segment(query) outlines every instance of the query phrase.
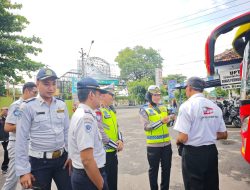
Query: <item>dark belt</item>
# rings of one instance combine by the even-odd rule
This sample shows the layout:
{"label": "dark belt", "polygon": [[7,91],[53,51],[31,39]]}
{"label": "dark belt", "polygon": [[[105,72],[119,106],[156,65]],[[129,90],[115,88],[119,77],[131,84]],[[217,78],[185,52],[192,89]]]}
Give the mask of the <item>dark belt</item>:
{"label": "dark belt", "polygon": [[[88,175],[87,174],[85,169],[78,169],[73,167],[73,171],[77,172],[76,173]],[[103,168],[99,168],[100,173],[106,172],[105,171],[105,167],[101,167]]]}
{"label": "dark belt", "polygon": [[183,149],[184,148],[188,150],[191,150],[202,151],[213,148],[216,148],[216,145],[214,144],[210,144],[212,145],[208,145],[196,146],[198,147],[189,145],[184,145]]}

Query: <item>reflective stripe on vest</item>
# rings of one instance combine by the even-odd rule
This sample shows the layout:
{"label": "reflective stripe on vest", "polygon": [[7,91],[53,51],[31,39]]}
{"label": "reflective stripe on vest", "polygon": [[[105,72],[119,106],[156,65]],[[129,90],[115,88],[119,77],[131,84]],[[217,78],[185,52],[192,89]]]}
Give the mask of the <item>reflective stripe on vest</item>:
{"label": "reflective stripe on vest", "polygon": [[[170,141],[170,138],[168,128],[166,124],[164,124],[162,125],[156,129],[149,131],[145,131],[146,137],[147,137],[146,140],[148,144],[161,143]],[[164,106],[159,106],[160,113],[159,113],[154,109],[149,107],[145,108],[144,108],[148,115],[148,118],[150,122],[156,122],[160,120],[168,115],[167,110],[168,109]]]}
{"label": "reflective stripe on vest", "polygon": [[[111,139],[115,142],[117,142],[118,138],[118,128],[116,115],[113,111],[106,108],[100,108],[100,110],[102,113],[102,119],[103,125],[106,127],[103,127],[105,134]],[[108,148],[107,147],[106,152],[112,152],[117,151],[113,148]]]}
{"label": "reflective stripe on vest", "polygon": [[163,139],[169,137],[169,134],[163,134],[165,135],[151,136],[147,136],[147,139]]}

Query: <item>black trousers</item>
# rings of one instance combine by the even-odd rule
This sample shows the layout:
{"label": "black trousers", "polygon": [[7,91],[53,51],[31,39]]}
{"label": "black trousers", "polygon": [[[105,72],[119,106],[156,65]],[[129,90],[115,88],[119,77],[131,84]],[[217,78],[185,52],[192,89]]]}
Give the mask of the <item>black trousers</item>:
{"label": "black trousers", "polygon": [[72,189],[71,185],[71,181],[68,170],[68,167],[64,168],[65,161],[67,160],[68,156],[68,154],[64,151],[63,155],[61,157],[53,159],[39,158],[30,157],[31,171],[31,172],[34,176],[36,180],[33,183],[34,186],[38,187],[42,190],[50,190],[51,188],[51,184],[53,178],[58,190],[70,190]]}
{"label": "black trousers", "polygon": [[186,190],[219,190],[219,185],[218,164],[218,153],[217,149],[215,145],[206,145],[198,147],[188,146],[185,145],[183,149],[182,156],[182,171],[185,189]]}
{"label": "black trousers", "polygon": [[170,175],[172,158],[172,149],[171,144],[163,147],[147,147],[147,155],[149,166],[149,176],[150,186],[151,190],[158,190],[158,185],[157,181],[158,179],[159,163],[161,163],[161,182],[160,189],[163,190],[168,190],[169,188]]}
{"label": "black trousers", "polygon": [[2,163],[1,168],[4,172],[5,171],[8,169],[8,165],[9,161],[8,152],[7,148],[8,144],[9,141],[3,141],[2,144],[4,151],[4,159]]}
{"label": "black trousers", "polygon": [[106,152],[106,161],[105,168],[107,176],[107,179],[109,190],[117,190],[118,171],[118,165],[117,152],[115,151],[113,152]]}
{"label": "black trousers", "polygon": [[[97,188],[92,181],[91,181],[86,172],[84,169],[79,169],[73,168],[73,171],[71,177],[72,189],[75,190],[97,190]],[[109,190],[107,183],[107,178],[106,173],[104,168],[100,168],[102,169],[99,169],[104,181],[104,183],[103,190]]]}

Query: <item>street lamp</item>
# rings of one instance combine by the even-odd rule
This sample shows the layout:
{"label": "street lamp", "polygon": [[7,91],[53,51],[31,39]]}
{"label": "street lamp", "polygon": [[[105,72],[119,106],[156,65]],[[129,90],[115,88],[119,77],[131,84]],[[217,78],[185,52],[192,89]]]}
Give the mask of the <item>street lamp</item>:
{"label": "street lamp", "polygon": [[89,55],[92,45],[94,42],[94,40],[92,40],[90,46],[87,57],[89,57]]}

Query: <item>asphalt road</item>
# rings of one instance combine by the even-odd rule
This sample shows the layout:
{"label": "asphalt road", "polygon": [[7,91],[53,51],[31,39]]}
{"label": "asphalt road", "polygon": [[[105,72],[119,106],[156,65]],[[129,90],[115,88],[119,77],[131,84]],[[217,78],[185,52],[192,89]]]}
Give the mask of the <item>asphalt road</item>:
{"label": "asphalt road", "polygon": [[[117,111],[119,124],[124,136],[125,144],[124,150],[118,153],[119,161],[119,176],[118,182],[119,190],[149,190],[148,174],[147,176],[148,165],[146,157],[146,149],[145,138],[142,125],[140,124],[138,112],[139,108],[131,108],[129,109],[118,109]],[[250,164],[246,163],[241,156],[240,151],[241,142],[240,138],[239,129],[228,127],[229,139],[226,141],[218,141],[217,146],[219,153],[219,165],[220,185],[220,189],[225,190],[233,190],[237,189],[242,190],[250,190]],[[181,161],[179,156],[178,156],[176,147],[174,143],[175,141],[176,132],[170,128],[170,134],[172,135],[173,141],[172,145],[173,151],[172,166],[171,173],[170,190],[184,190],[181,171]],[[4,180],[4,176],[0,174],[0,187],[2,187]],[[2,160],[2,148],[0,151],[0,163]],[[53,190],[57,188],[54,186]],[[160,174],[159,179],[160,181]]]}

